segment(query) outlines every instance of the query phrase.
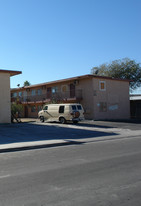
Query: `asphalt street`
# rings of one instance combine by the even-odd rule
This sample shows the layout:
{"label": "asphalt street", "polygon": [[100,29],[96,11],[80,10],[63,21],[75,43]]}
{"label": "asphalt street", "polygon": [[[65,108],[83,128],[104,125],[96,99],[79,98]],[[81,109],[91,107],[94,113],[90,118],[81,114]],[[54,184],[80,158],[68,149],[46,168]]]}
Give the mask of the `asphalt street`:
{"label": "asphalt street", "polygon": [[49,148],[47,148],[36,150],[4,153],[0,154],[0,206],[96,206],[141,206],[141,136],[131,137],[129,138],[117,139],[113,139],[105,141],[91,142],[83,144]]}

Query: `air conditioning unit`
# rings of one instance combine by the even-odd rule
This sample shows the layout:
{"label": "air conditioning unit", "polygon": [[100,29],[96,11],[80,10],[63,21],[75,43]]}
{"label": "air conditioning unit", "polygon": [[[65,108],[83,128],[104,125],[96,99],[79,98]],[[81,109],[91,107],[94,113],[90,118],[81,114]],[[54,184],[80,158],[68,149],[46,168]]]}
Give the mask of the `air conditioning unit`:
{"label": "air conditioning unit", "polygon": [[46,90],[46,85],[42,86],[42,89],[45,90]]}
{"label": "air conditioning unit", "polygon": [[74,80],[74,85],[78,85],[79,84],[79,80]]}

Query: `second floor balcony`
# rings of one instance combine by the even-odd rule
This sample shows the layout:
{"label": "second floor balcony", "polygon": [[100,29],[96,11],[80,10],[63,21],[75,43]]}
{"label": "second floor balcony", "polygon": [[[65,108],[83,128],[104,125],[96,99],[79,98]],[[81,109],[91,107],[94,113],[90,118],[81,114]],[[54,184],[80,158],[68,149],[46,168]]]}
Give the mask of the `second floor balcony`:
{"label": "second floor balcony", "polygon": [[46,94],[42,94],[38,95],[37,94],[33,95],[19,96],[15,97],[11,97],[11,101],[14,102],[12,101],[17,101],[24,104],[29,103],[27,104],[32,103],[39,103],[56,102],[54,103],[61,102],[69,102],[73,101],[71,102],[80,101],[82,98],[82,90],[72,90],[68,91],[62,92],[57,92],[51,93],[53,92],[47,92]]}

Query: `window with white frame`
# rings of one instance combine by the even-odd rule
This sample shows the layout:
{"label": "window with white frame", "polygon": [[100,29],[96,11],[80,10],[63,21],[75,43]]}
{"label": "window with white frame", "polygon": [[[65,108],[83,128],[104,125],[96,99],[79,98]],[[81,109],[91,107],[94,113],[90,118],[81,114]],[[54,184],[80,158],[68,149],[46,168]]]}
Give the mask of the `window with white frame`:
{"label": "window with white frame", "polygon": [[102,91],[106,91],[106,82],[104,81],[99,81],[99,90]]}

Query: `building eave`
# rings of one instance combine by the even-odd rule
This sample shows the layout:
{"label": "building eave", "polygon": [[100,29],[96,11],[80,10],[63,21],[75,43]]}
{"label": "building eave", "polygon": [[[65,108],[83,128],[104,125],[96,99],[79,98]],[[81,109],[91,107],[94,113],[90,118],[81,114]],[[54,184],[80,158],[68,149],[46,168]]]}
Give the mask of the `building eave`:
{"label": "building eave", "polygon": [[15,88],[10,89],[14,91],[15,90],[25,89],[32,88],[33,88],[45,86],[54,85],[61,83],[63,83],[72,82],[77,80],[78,81],[84,79],[94,79],[92,78],[101,79],[114,80],[119,81],[130,82],[130,80],[124,79],[115,78],[103,76],[100,76],[88,74],[86,75],[78,76],[64,79],[53,81],[43,83],[37,84],[32,85],[23,87]]}
{"label": "building eave", "polygon": [[10,74],[10,77],[13,76],[23,73],[21,71],[7,70],[2,70],[1,68],[0,73],[6,73]]}

